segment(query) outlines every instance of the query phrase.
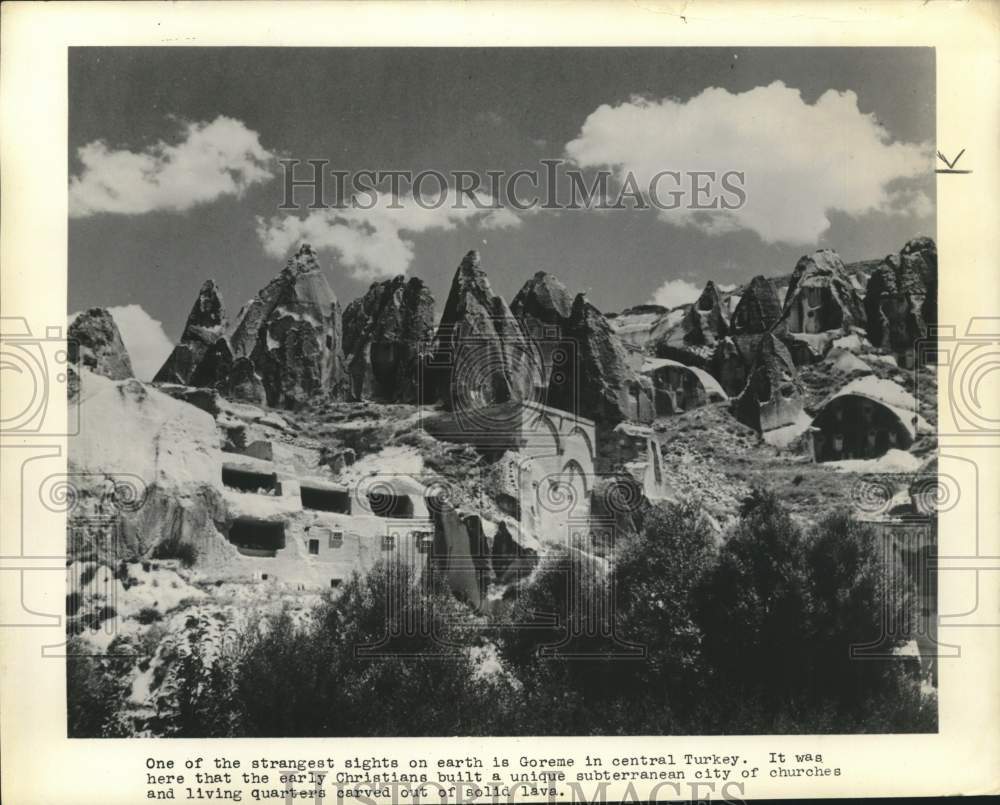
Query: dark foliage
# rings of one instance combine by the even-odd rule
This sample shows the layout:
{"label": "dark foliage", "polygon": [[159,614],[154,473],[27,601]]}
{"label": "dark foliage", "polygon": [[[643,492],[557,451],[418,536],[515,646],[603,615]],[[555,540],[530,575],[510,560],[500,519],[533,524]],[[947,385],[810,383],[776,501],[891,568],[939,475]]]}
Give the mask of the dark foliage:
{"label": "dark foliage", "polygon": [[[845,514],[835,512],[805,534],[773,494],[757,490],[743,502],[739,519],[721,541],[700,509],[690,504],[648,508],[640,532],[622,541],[617,557],[599,558],[574,548],[548,554],[534,573],[484,618],[405,565],[380,565],[364,577],[356,576],[304,618],[287,611],[251,625],[237,644],[210,650],[200,619],[189,617],[186,639],[162,652],[151,683],[158,696],[158,714],[149,726],[155,734],[198,737],[234,735],[251,737],[554,734],[713,734],[909,732],[936,730],[936,701],[921,690],[915,663],[891,655],[902,639],[881,640],[883,619],[911,611],[908,594],[888,599],[886,590],[908,589],[883,556],[879,534]],[[114,713],[124,697],[120,675],[109,661],[86,658],[70,664],[71,734],[115,734]],[[851,647],[875,643],[887,657],[861,660],[851,656]],[[614,626],[595,633],[594,622]]]}

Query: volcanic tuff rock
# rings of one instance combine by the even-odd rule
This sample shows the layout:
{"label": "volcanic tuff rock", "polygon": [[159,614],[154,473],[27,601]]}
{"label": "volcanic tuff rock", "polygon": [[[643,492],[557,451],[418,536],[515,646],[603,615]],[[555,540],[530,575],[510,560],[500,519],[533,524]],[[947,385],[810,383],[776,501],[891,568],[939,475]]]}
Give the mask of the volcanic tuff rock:
{"label": "volcanic tuff rock", "polygon": [[249,370],[239,362],[240,358],[248,359],[265,392],[267,405],[296,409],[314,396],[336,396],[342,392],[345,377],[341,341],[341,312],[339,304],[323,273],[312,248],[304,243],[279,274],[242,309],[230,341],[234,361],[233,372],[239,367],[238,385],[243,386],[250,377]]}
{"label": "volcanic tuff rock", "polygon": [[562,282],[554,275],[539,271],[525,284],[511,302],[511,310],[537,348],[542,367],[542,383],[548,388],[554,382],[558,384],[566,379],[566,371],[575,351],[566,339],[566,331],[573,309],[573,298]]}
{"label": "volcanic tuff rock", "polygon": [[935,319],[926,316],[936,316],[936,248],[929,238],[918,238],[907,243],[898,255],[888,255],[868,280],[864,304],[867,320],[867,333],[872,344],[894,353],[905,362],[912,360],[915,341],[927,335],[929,326],[935,323]]}
{"label": "volcanic tuff rock", "polygon": [[192,377],[213,345],[225,334],[228,324],[223,302],[218,288],[214,280],[207,280],[200,289],[198,298],[189,315],[181,339],[155,377],[153,382],[165,382],[189,385]]}
{"label": "volcanic tuff rock", "polygon": [[390,280],[372,284],[365,296],[349,304],[343,313],[343,343],[349,379],[348,399],[355,401],[370,399],[383,402],[416,402],[418,394],[419,367],[434,331],[434,298],[422,280],[415,277],[408,280],[401,274]]}
{"label": "volcanic tuff rock", "polygon": [[594,420],[601,431],[608,431],[621,421],[651,422],[654,416],[651,382],[646,378],[642,378],[631,368],[624,348],[607,320],[598,309],[588,302],[584,294],[579,294],[574,300],[570,316],[565,325],[565,335],[574,345],[576,354],[568,369],[566,381],[557,383],[554,375],[549,388],[549,404]]}
{"label": "volcanic tuff rock", "polygon": [[733,411],[738,420],[762,433],[792,424],[800,417],[803,408],[804,390],[789,351],[777,336],[766,333],[761,340],[749,372],[746,387],[733,404]]}
{"label": "volcanic tuff rock", "polygon": [[800,258],[793,273],[785,296],[782,319],[791,333],[817,334],[828,331],[864,325],[864,315],[860,301],[853,285],[848,278],[846,267],[837,253],[828,248]]}
{"label": "volcanic tuff rock", "polygon": [[544,553],[545,549],[541,542],[521,529],[516,523],[502,521],[498,523],[491,550],[491,560],[492,570],[498,583],[503,584],[511,583],[526,575],[537,564],[540,555]]}
{"label": "volcanic tuff rock", "polygon": [[663,336],[655,345],[655,350],[658,357],[674,359],[686,364],[704,368],[708,367],[718,342],[728,334],[729,324],[719,292],[712,281],[708,281],[700,297],[685,313],[682,319]]}
{"label": "volcanic tuff rock", "polygon": [[[217,467],[220,462],[219,438],[212,415],[134,379],[117,381],[91,376],[84,379],[88,394],[80,401],[80,431],[69,439],[68,465],[76,480],[80,508],[73,513],[118,518],[120,543],[113,546],[118,558],[133,561],[149,556],[161,543],[190,543],[197,546],[199,561],[225,558],[236,554],[216,527],[225,518]],[[108,496],[109,481],[116,493]]]}
{"label": "volcanic tuff rock", "polygon": [[782,307],[774,284],[761,274],[753,278],[742,294],[739,302],[734,310],[731,322],[731,333],[736,334],[758,334],[770,331],[781,321]]}
{"label": "volcanic tuff rock", "polygon": [[443,501],[428,508],[434,524],[434,545],[432,560],[437,570],[447,578],[451,590],[459,597],[478,610],[484,603],[490,566],[489,559],[490,555],[489,546],[483,531],[481,518],[476,514],[464,514],[448,503]]}
{"label": "volcanic tuff rock", "polygon": [[134,377],[131,361],[116,324],[108,311],[103,308],[96,307],[79,314],[68,329],[67,337],[69,358],[71,364],[86,368],[97,374],[116,380],[121,380]]}
{"label": "volcanic tuff rock", "polygon": [[249,358],[239,357],[234,360],[227,376],[218,386],[219,390],[226,396],[233,399],[254,404],[266,404],[268,400],[268,393],[260,376],[256,371],[253,361]]}
{"label": "volcanic tuff rock", "polygon": [[530,333],[543,332],[546,325],[562,326],[572,316],[573,298],[564,285],[556,276],[540,270],[527,281],[512,301],[511,308],[512,313],[524,322]]}
{"label": "volcanic tuff rock", "polygon": [[910,264],[917,272],[923,281],[926,291],[926,296],[921,311],[923,319],[928,325],[937,324],[937,253],[935,241],[927,237],[919,237],[911,240],[904,246],[900,253],[900,257],[904,264]]}
{"label": "volcanic tuff rock", "polygon": [[503,299],[493,292],[477,251],[470,251],[463,259],[455,274],[435,339],[432,355],[426,360],[420,396],[423,402],[443,402],[447,408],[463,410],[530,398],[541,383],[541,375],[536,351]]}
{"label": "volcanic tuff rock", "polygon": [[218,339],[207,349],[198,365],[188,378],[187,385],[200,387],[219,388],[225,386],[232,370],[233,362],[233,353],[228,339],[224,336]]}
{"label": "volcanic tuff rock", "polygon": [[749,365],[764,334],[729,336],[719,342],[712,357],[710,372],[719,382],[729,397],[737,397],[745,387]]}
{"label": "volcanic tuff rock", "polygon": [[605,314],[618,336],[624,344],[645,351],[648,345],[654,341],[660,327],[667,329],[672,326],[669,322],[670,310],[664,306],[653,304],[643,304],[626,309],[618,314]]}

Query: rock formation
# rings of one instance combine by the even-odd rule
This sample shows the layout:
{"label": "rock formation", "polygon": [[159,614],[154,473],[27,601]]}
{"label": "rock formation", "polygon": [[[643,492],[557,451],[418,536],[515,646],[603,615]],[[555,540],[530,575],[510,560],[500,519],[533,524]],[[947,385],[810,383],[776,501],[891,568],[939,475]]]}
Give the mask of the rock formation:
{"label": "rock formation", "polygon": [[449,503],[443,501],[429,507],[434,527],[434,543],[432,561],[437,572],[447,579],[452,592],[476,609],[481,608],[485,600],[486,590],[490,575],[490,549],[484,534],[479,514],[462,514]]}
{"label": "rock formation", "polygon": [[525,283],[511,303],[511,311],[521,321],[532,336],[544,335],[547,328],[552,326],[562,328],[571,316],[573,305],[573,298],[564,285],[556,276],[540,270]]}
{"label": "rock formation", "polygon": [[742,294],[732,316],[730,329],[732,334],[760,334],[771,331],[781,320],[782,307],[774,284],[763,276],[759,275],[753,278]]}
{"label": "rock formation", "polygon": [[200,387],[221,388],[225,386],[233,367],[233,355],[228,339],[224,336],[216,340],[205,352],[200,362],[188,378],[187,385]]}
{"label": "rock formation", "polygon": [[624,348],[607,320],[598,309],[588,302],[584,294],[579,294],[574,300],[569,318],[566,322],[564,334],[573,345],[576,353],[565,382],[556,382],[555,374],[550,384],[548,398],[551,405],[594,420],[600,432],[609,432],[621,421],[651,422],[655,415],[651,382],[631,368]]}
{"label": "rock formation", "polygon": [[713,282],[709,280],[698,300],[689,307],[681,320],[662,336],[655,346],[655,351],[658,357],[668,358],[702,368],[708,368],[717,344],[728,334],[729,323],[718,291]]}
{"label": "rock formation", "polygon": [[283,271],[243,308],[229,342],[234,362],[233,369],[239,377],[227,381],[229,386],[244,387],[252,373],[239,359],[248,359],[265,392],[267,405],[296,409],[314,397],[335,396],[342,393],[345,376],[341,340],[341,312],[339,304],[323,273],[312,248],[305,243],[288,262]]}
{"label": "rock formation", "polygon": [[860,301],[854,287],[848,278],[843,261],[834,250],[824,249],[800,258],[793,273],[785,296],[782,319],[789,333],[811,335],[824,333],[834,330],[846,332],[851,326],[864,326],[864,315]]}
{"label": "rock formation", "polygon": [[117,326],[109,312],[103,308],[96,307],[79,314],[68,329],[67,338],[69,358],[71,365],[76,365],[114,380],[121,380],[134,377],[131,361]]}
{"label": "rock formation", "polygon": [[654,304],[645,304],[629,308],[614,316],[606,314],[617,334],[624,344],[631,346],[643,351],[652,343],[657,333],[658,325],[665,323],[670,312],[666,307]]}
{"label": "rock formation", "polygon": [[936,321],[937,259],[935,243],[928,238],[917,238],[907,243],[898,255],[888,255],[872,274],[867,285],[864,304],[867,321],[867,335],[872,344],[894,354],[901,365],[912,367],[915,354],[915,342],[928,335],[929,329]]}
{"label": "rock formation", "polygon": [[744,334],[728,337],[719,342],[713,355],[709,371],[718,381],[730,398],[738,396],[745,388],[749,365],[763,335]]}
{"label": "rock formation", "polygon": [[546,390],[546,400],[550,393],[549,389],[553,384],[557,386],[567,381],[569,366],[575,352],[575,345],[567,341],[567,330],[573,309],[573,298],[565,286],[556,276],[540,271],[527,281],[512,301],[511,310],[535,346],[541,362],[541,381]]}
{"label": "rock formation", "polygon": [[919,237],[911,240],[904,246],[900,253],[900,257],[904,264],[910,264],[917,272],[923,281],[926,291],[926,297],[921,311],[923,319],[928,325],[937,325],[937,253],[935,241],[927,237]]}
{"label": "rock formation", "polygon": [[227,376],[218,386],[219,390],[227,397],[241,401],[256,404],[266,404],[269,399],[269,395],[260,376],[256,371],[253,361],[249,358],[239,357],[234,360]]}
{"label": "rock formation", "polygon": [[516,524],[502,521],[498,523],[491,550],[491,566],[496,582],[500,584],[513,583],[528,575],[546,549],[538,540],[520,530]]}
{"label": "rock formation", "polygon": [[[132,379],[117,381],[91,376],[83,378],[88,393],[80,402],[81,428],[69,441],[68,460],[78,507],[69,513],[70,518],[83,515],[93,522],[94,515],[116,519],[117,544],[109,547],[120,560],[136,561],[150,556],[161,544],[194,544],[200,562],[223,559],[234,553],[216,527],[224,518],[218,467],[221,460],[215,421],[210,414]],[[115,486],[115,504],[99,512],[88,508],[88,502],[108,498],[102,487]]]}
{"label": "rock formation", "polygon": [[198,297],[188,317],[181,339],[152,381],[189,385],[206,385],[191,382],[192,377],[213,345],[225,334],[228,324],[223,302],[218,288],[214,280],[207,280],[201,287]]}
{"label": "rock formation", "polygon": [[493,292],[477,251],[469,251],[456,271],[435,339],[432,353],[426,361],[421,383],[420,396],[423,402],[441,402],[451,410],[465,411],[540,396],[542,379],[536,351],[503,299]]}
{"label": "rock formation", "polygon": [[426,285],[416,277],[407,280],[402,274],[390,280],[372,284],[367,293],[346,307],[343,317],[343,343],[349,382],[348,399],[356,401],[367,399],[383,402],[414,402],[418,399],[419,364],[428,348],[434,327],[434,299]]}
{"label": "rock formation", "polygon": [[733,403],[733,411],[738,420],[763,434],[795,423],[802,417],[804,392],[791,356],[784,344],[774,334],[765,334],[761,340],[749,372],[746,387]]}

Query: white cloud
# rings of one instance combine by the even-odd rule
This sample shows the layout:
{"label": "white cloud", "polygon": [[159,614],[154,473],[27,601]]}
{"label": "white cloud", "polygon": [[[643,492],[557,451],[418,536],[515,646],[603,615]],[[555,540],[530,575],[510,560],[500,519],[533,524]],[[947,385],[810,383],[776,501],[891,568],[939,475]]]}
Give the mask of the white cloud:
{"label": "white cloud", "polygon": [[122,149],[112,150],[102,141],[94,141],[77,149],[83,171],[70,179],[69,198],[69,216],[79,218],[101,213],[135,215],[157,210],[184,211],[224,196],[240,196],[252,185],[272,178],[271,163],[275,156],[260,144],[259,135],[236,119],[220,116],[211,122],[185,123],[182,139],[172,145],[161,141],[139,152]]}
{"label": "white cloud", "polygon": [[[425,198],[423,207],[412,197],[397,198],[390,194],[380,194],[372,209],[334,208],[313,211],[303,218],[290,215],[268,219],[257,217],[257,233],[265,252],[280,258],[302,242],[309,242],[314,248],[331,250],[337,254],[340,264],[349,269],[353,277],[363,281],[372,281],[406,272],[414,257],[414,243],[405,235],[435,230],[452,230],[460,223],[474,224],[483,230],[518,227],[522,220],[508,208],[478,209],[466,196],[459,207],[456,191],[450,189],[445,203],[429,209],[432,200],[436,205],[438,198]],[[491,199],[479,195],[480,204],[488,208]]]}
{"label": "white cloud", "polygon": [[[165,334],[161,322],[153,318],[138,304],[108,307],[108,311],[117,326],[131,361],[135,375],[139,380],[150,381],[166,360],[173,348],[173,344]],[[80,314],[76,312],[69,317],[69,324]]]}
{"label": "white cloud", "polygon": [[[644,189],[660,171],[716,171],[719,176],[730,170],[745,173],[746,205],[734,211],[696,212],[687,209],[691,200],[690,181],[676,186],[669,177],[660,180],[659,197],[668,202],[670,190],[683,190],[680,208],[659,212],[666,222],[695,226],[713,235],[744,228],[757,232],[765,242],[815,243],[829,226],[828,212],[836,210],[856,217],[874,211],[901,214],[927,215],[931,202],[923,192],[886,189],[890,183],[933,175],[933,152],[929,144],[895,143],[873,115],[860,112],[854,92],[827,91],[813,104],[806,103],[798,91],[778,82],[737,94],[711,87],[686,102],[634,98],[617,106],[602,105],[588,116],[577,138],[566,145],[567,155],[582,167],[612,166],[621,178],[630,170]],[[735,195],[726,192],[723,197],[735,202]]]}
{"label": "white cloud", "polygon": [[650,303],[672,308],[685,304],[692,303],[697,300],[703,290],[692,283],[679,279],[665,281],[653,294]]}

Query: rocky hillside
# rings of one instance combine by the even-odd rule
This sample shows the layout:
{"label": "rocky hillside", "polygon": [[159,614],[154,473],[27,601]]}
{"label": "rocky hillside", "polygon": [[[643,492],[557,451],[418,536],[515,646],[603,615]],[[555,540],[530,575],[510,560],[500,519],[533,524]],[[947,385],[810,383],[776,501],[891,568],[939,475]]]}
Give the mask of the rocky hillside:
{"label": "rocky hillside", "polygon": [[[671,500],[700,502],[721,535],[752,487],[769,486],[805,524],[853,501],[859,480],[873,472],[900,472],[897,493],[933,455],[937,376],[912,351],[936,320],[936,248],[922,237],[881,261],[847,266],[831,250],[803,256],[790,275],[762,276],[728,293],[709,280],[696,303],[673,310],[644,304],[609,317],[551,273],[534,273],[509,305],[493,288],[476,251],[461,260],[439,319],[431,293],[419,278],[398,277],[376,284],[342,311],[314,251],[303,245],[273,280],[228,321],[219,284],[207,279],[198,291],[180,341],[151,385],[134,379],[126,349],[107,311],[90,309],[72,324],[79,368],[80,435],[70,440],[69,467],[80,480],[69,536],[69,629],[99,648],[118,636],[143,649],[131,673],[134,729],[155,731],[157,716],[171,706],[170,669],[195,634],[215,651],[240,630],[246,610],[303,612],[322,592],[378,557],[386,542],[357,507],[379,501],[390,522],[408,504],[427,507],[428,531],[399,536],[445,557],[457,595],[481,612],[512,589],[559,540],[529,517],[537,491],[516,479],[554,456],[537,447],[522,411],[533,406],[569,423],[555,438],[561,465],[573,447],[589,468],[568,486],[594,517],[627,488],[630,509],[609,508],[626,531],[642,508]],[[871,444],[849,432],[836,459],[818,461],[812,440],[827,412],[856,402],[874,413]],[[485,410],[506,440],[486,443],[453,425]],[[318,560],[334,544],[355,558],[343,566]],[[600,554],[597,544],[580,542],[573,548]]]}

